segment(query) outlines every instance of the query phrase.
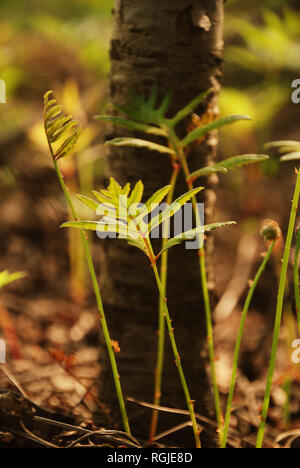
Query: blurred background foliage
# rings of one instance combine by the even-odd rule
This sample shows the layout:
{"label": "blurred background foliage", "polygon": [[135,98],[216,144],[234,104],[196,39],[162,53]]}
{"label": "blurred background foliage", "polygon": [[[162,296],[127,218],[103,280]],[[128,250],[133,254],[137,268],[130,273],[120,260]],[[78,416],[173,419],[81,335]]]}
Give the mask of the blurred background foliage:
{"label": "blurred background foliage", "polygon": [[[0,77],[7,83],[7,104],[0,106],[0,192],[3,224],[9,229],[20,223],[33,230],[35,225],[32,216],[36,215],[36,226],[41,223],[41,212],[45,219],[44,224],[56,218],[57,207],[53,193],[53,202],[49,204],[49,193],[39,194],[39,207],[32,186],[37,179],[42,180],[47,171],[52,171],[42,126],[42,96],[47,89],[54,89],[56,99],[62,103],[66,112],[71,114],[82,123],[83,132],[76,157],[62,161],[62,169],[73,192],[88,193],[104,169],[104,156],[102,144],[105,128],[93,119],[94,115],[104,110],[107,103],[107,77],[109,70],[109,40],[111,32],[113,0],[12,0],[1,0],[0,39]],[[249,114],[253,119],[252,123],[242,123],[221,131],[220,157],[228,157],[242,153],[261,152],[263,144],[271,139],[299,139],[299,121],[300,107],[291,102],[291,82],[300,76],[300,0],[228,0],[225,4],[225,55],[223,87],[220,99],[220,110],[222,115],[237,113]],[[290,168],[279,170],[278,158],[274,157],[261,168],[254,167],[221,178],[220,190],[231,194],[228,202],[231,210],[244,216],[259,219],[265,215],[276,215],[279,209],[277,201],[268,205],[269,209],[264,208],[262,185],[266,176],[284,179]],[[26,207],[31,206],[34,199],[35,205],[30,221],[25,219]],[[15,188],[21,179],[24,187],[18,199]],[[245,186],[252,187],[253,193],[246,195]],[[84,209],[80,203],[78,210]]]}
{"label": "blurred background foliage", "polygon": [[[296,117],[299,117],[299,108],[291,102],[291,82],[300,75],[300,42],[299,38],[300,22],[300,5],[298,1],[280,0],[268,0],[245,2],[238,0],[231,0],[226,3],[225,26],[225,43],[224,86],[221,96],[220,105],[222,113],[246,113],[254,119],[250,133],[249,127],[239,124],[238,133],[242,138],[236,139],[236,135],[227,143],[231,145],[232,149],[248,151],[255,144],[261,146],[272,137],[297,137],[298,131]],[[275,171],[279,167],[273,162],[266,164]],[[230,140],[230,132],[226,131],[227,135]]]}

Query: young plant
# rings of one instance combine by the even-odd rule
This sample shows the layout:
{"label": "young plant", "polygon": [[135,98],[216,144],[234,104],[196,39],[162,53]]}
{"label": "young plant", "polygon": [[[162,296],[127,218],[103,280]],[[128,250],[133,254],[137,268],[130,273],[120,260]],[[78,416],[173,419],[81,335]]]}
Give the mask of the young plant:
{"label": "young plant", "polygon": [[[272,387],[274,372],[276,363],[276,359],[282,316],[286,279],[289,261],[292,242],[295,228],[295,224],[300,194],[300,171],[296,169],[297,176],[289,222],[288,230],[286,239],[282,264],[280,276],[276,310],[271,354],[269,367],[267,377],[266,389],[265,392],[260,423],[257,437],[256,448],[261,448],[263,443],[264,436],[269,408]],[[292,161],[300,159],[300,144],[296,142],[281,141],[268,144],[266,148],[278,148],[281,154],[288,153],[285,156],[281,157],[281,161]]]}
{"label": "young plant", "polygon": [[[160,106],[157,106],[157,87],[154,86],[148,100],[134,93],[130,92],[130,101],[122,106],[115,107],[127,116],[126,118],[107,115],[98,117],[99,119],[128,129],[132,131],[145,133],[149,135],[165,138],[166,144],[158,144],[151,141],[138,138],[118,138],[108,141],[105,145],[126,146],[140,148],[156,151],[169,156],[173,167],[173,171],[170,182],[173,187],[172,192],[174,191],[179,171],[183,169],[188,189],[194,190],[193,182],[199,177],[218,172],[224,172],[248,164],[265,160],[269,156],[261,155],[249,155],[239,156],[225,160],[211,167],[206,167],[191,173],[188,162],[188,155],[192,145],[201,143],[209,132],[241,120],[249,120],[249,116],[235,115],[222,118],[216,120],[213,110],[208,106],[207,112],[199,119],[194,113],[191,120],[197,122],[195,127],[183,139],[179,138],[176,132],[176,126],[193,113],[194,109],[209,95],[210,91],[201,94],[171,118],[166,117],[170,101],[170,92],[165,96]],[[215,366],[215,358],[212,317],[206,270],[205,249],[201,246],[198,253],[200,273],[204,302],[210,363],[216,415],[220,434],[223,422]],[[154,400],[155,405],[159,405],[161,393],[161,379],[163,356],[163,341],[164,337],[163,320],[160,319],[158,351]],[[165,291],[167,280],[167,252],[162,259],[161,277],[163,289]],[[197,206],[197,199],[193,195],[192,202],[197,227],[201,227],[201,221]],[[150,433],[150,443],[153,439],[155,434],[157,422],[157,413],[154,409]],[[172,194],[168,198],[168,203],[172,202]]]}
{"label": "young plant", "polygon": [[[171,185],[166,186],[157,191],[144,205],[140,206],[144,189],[143,183],[139,180],[131,192],[129,182],[123,188],[111,177],[108,189],[100,192],[93,191],[96,200],[83,196],[79,196],[80,200],[88,206],[95,210],[97,214],[102,216],[101,221],[77,221],[64,223],[61,227],[75,227],[81,229],[94,230],[100,235],[113,235],[125,240],[132,246],[139,248],[150,261],[163,307],[162,314],[165,320],[175,360],[190,416],[193,429],[196,447],[200,447],[199,431],[194,410],[194,403],[191,398],[175,338],[174,331],[167,304],[167,300],[157,266],[157,261],[163,253],[172,247],[185,241],[198,238],[201,234],[232,223],[217,223],[195,228],[167,240],[159,253],[155,254],[152,247],[151,232],[163,223],[167,223],[191,198],[204,188],[196,188],[182,195],[174,201],[159,214],[153,216],[153,212],[172,189]],[[150,222],[144,221],[151,216]]]}
{"label": "young plant", "polygon": [[[72,215],[75,220],[79,219],[69,192],[58,164],[58,160],[71,154],[74,150],[80,133],[80,129],[77,121],[73,120],[71,116],[62,114],[62,107],[57,104],[56,100],[50,98],[52,91],[48,91],[44,96],[44,124],[45,132],[50,152],[57,175],[59,181]],[[124,427],[125,431],[130,435],[130,428],[120,381],[120,377],[105,314],[100,291],[92,258],[87,239],[85,234],[82,229],[80,232],[82,244],[84,249],[91,279],[93,286],[98,308],[102,328],[110,361]]]}
{"label": "young plant", "polygon": [[235,347],[231,380],[227,405],[226,409],[224,426],[221,435],[222,435],[221,442],[221,448],[226,448],[229,429],[233,398],[235,389],[238,366],[238,362],[245,323],[249,308],[258,283],[269,261],[276,242],[282,234],[277,223],[268,219],[264,224],[261,233],[269,244],[268,250],[258,270],[249,290],[242,313]]}

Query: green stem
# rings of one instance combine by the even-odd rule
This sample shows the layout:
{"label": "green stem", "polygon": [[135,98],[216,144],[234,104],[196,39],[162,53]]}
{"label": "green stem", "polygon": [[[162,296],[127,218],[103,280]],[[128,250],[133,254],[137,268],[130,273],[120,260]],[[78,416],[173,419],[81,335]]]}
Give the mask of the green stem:
{"label": "green stem", "polygon": [[[198,251],[200,273],[205,311],[207,334],[207,338],[211,371],[211,375],[213,390],[216,416],[218,425],[219,438],[221,442],[221,432],[223,424],[223,420],[219,393],[217,381],[215,364],[216,360],[214,348],[213,325],[211,307],[208,287],[206,265],[206,258],[204,245]],[[170,141],[175,151],[184,172],[189,190],[194,188],[193,182],[191,180],[191,175],[185,154],[180,145],[180,143],[175,133],[172,129],[168,128]],[[196,197],[192,197],[192,201],[195,219],[197,228],[202,226],[202,224],[198,210]]]}
{"label": "green stem", "polygon": [[[161,400],[162,376],[164,358],[165,336],[164,303],[160,296],[159,303],[159,319],[158,342],[157,363],[156,361],[155,375],[154,396],[153,405],[158,406]],[[168,251],[164,251],[161,256],[161,261],[160,274],[163,297],[166,297],[168,260]],[[174,163],[174,169],[170,181],[171,189],[165,202],[169,205],[173,202],[174,191],[180,167]],[[153,410],[150,430],[149,443],[152,444],[154,440],[156,432],[158,420],[158,410]],[[166,222],[164,228],[162,246],[163,249],[168,239],[168,226]]]}
{"label": "green stem", "polygon": [[300,306],[299,275],[299,264],[300,242],[300,229],[298,229],[296,239],[296,248],[295,252],[294,269],[294,282],[295,302],[296,310],[298,327],[299,335],[300,333]]}
{"label": "green stem", "polygon": [[271,256],[276,241],[272,241],[266,256],[263,261],[256,275],[252,285],[248,293],[242,313],[241,319],[238,331],[237,339],[235,347],[231,380],[229,393],[225,416],[224,427],[222,433],[221,448],[225,448],[227,443],[233,399],[234,395],[238,365],[239,356],[241,343],[243,335],[244,327],[247,315],[250,305],[252,299],[256,288],[259,281],[262,275]]}
{"label": "green stem", "polygon": [[290,408],[291,404],[292,380],[291,378],[287,378],[283,385],[282,384],[282,388],[285,394],[286,398],[285,402],[282,409],[283,413],[283,417],[284,421],[285,431],[288,431],[290,428],[291,416],[291,412]]}
{"label": "green stem", "polygon": [[276,358],[282,315],[286,279],[292,242],[299,199],[300,191],[300,172],[298,169],[297,178],[292,205],[287,236],[285,245],[283,261],[281,270],[278,295],[274,328],[273,337],[272,348],[269,367],[268,371],[266,388],[263,405],[260,425],[258,431],[256,448],[261,448],[262,446],[268,413],[273,379],[276,362]]}
{"label": "green stem", "polygon": [[[100,316],[100,320],[105,340],[110,361],[118,399],[125,431],[129,434],[131,433],[121,386],[119,373],[113,348],[112,347],[110,335],[108,328],[103,306],[101,295],[91,254],[86,236],[83,230],[80,230],[81,238],[86,257],[91,278],[97,303],[98,309]],[[59,167],[55,159],[53,157],[54,166],[62,189],[72,214],[75,220],[79,220],[70,195],[65,183]]]}
{"label": "green stem", "polygon": [[[170,317],[167,305],[167,299],[164,295],[162,286],[158,270],[155,261],[155,259],[152,252],[151,258],[151,262],[160,295],[160,298],[164,305],[163,308],[163,312],[166,322],[169,334],[171,344],[174,356],[180,379],[186,400],[187,406],[189,411],[193,429],[196,444],[196,448],[201,448],[201,444],[199,435],[199,431],[194,410],[194,402],[191,398],[187,384],[180,357],[176,343],[174,332],[172,325],[172,321]],[[150,244],[149,249],[153,252]]]}

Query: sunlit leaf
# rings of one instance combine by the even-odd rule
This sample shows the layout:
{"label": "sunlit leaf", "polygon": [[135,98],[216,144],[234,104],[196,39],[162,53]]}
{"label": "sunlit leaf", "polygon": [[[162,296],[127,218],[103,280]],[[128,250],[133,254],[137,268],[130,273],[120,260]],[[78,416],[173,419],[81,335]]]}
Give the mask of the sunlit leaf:
{"label": "sunlit leaf", "polygon": [[1,288],[9,284],[25,277],[26,277],[26,273],[24,272],[19,272],[11,273],[7,270],[3,270],[5,271],[0,272],[0,288]]}
{"label": "sunlit leaf", "polygon": [[90,208],[96,211],[98,209],[99,205],[99,203],[93,199],[85,196],[83,195],[77,195],[77,198],[83,203]]}
{"label": "sunlit leaf", "polygon": [[98,221],[86,221],[82,220],[80,221],[71,221],[63,223],[60,227],[63,228],[76,228],[80,229],[96,231],[97,229]]}
{"label": "sunlit leaf", "polygon": [[262,162],[269,159],[269,155],[257,154],[247,154],[243,155],[237,156],[220,161],[220,165],[228,170],[237,168],[245,166],[250,164]]}
{"label": "sunlit leaf", "polygon": [[300,160],[300,152],[293,152],[285,155],[280,158],[280,161],[285,162],[289,161],[293,161]]}
{"label": "sunlit leaf", "polygon": [[165,244],[163,249],[159,253],[156,258],[158,259],[164,251],[166,251],[175,246],[183,242],[195,240],[199,235],[215,230],[219,228],[224,227],[231,225],[236,224],[235,222],[231,221],[229,222],[223,222],[210,224],[187,231],[181,234],[169,239]]}
{"label": "sunlit leaf", "polygon": [[210,94],[212,90],[210,88],[209,90],[202,93],[197,96],[186,106],[182,109],[171,119],[168,121],[172,124],[171,125],[175,126],[182,120],[196,109],[199,104],[204,101],[205,98]]}
{"label": "sunlit leaf", "polygon": [[190,177],[190,180],[195,180],[199,177],[207,176],[220,172],[225,173],[229,171],[224,167],[219,166],[217,165],[213,165],[215,166],[211,166],[205,167],[193,172]]}
{"label": "sunlit leaf", "polygon": [[135,247],[139,249],[147,256],[149,256],[145,246],[142,240],[140,239],[128,239],[127,241],[128,245]]}
{"label": "sunlit leaf", "polygon": [[264,161],[269,159],[269,156],[265,155],[248,154],[248,155],[237,156],[223,160],[213,166],[203,168],[199,170],[193,172],[190,177],[190,180],[195,180],[199,177],[208,175],[219,172],[223,172],[225,173],[229,170],[231,170],[247,165]]}
{"label": "sunlit leaf", "polygon": [[155,192],[146,202],[144,206],[141,210],[139,214],[137,215],[136,220],[137,224],[139,225],[142,219],[148,215],[150,215],[157,207],[163,200],[167,195],[171,189],[172,185],[168,185],[164,187],[163,187]]}
{"label": "sunlit leaf", "polygon": [[153,142],[135,138],[115,138],[117,139],[110,140],[105,143],[105,146],[116,146],[123,147],[144,148],[153,151],[169,154],[174,154],[174,151],[167,147]]}
{"label": "sunlit leaf", "polygon": [[133,239],[138,236],[138,232],[136,229],[130,228],[125,224],[118,222],[118,221],[114,223],[110,224],[100,221],[89,221],[81,220],[79,221],[71,221],[63,223],[60,227],[63,228],[75,228],[79,229],[95,231],[105,233],[113,233],[121,235],[125,239],[133,237]]}
{"label": "sunlit leaf", "polygon": [[285,146],[286,147],[300,147],[300,142],[291,140],[278,140],[280,141],[276,141],[270,142],[264,145],[264,147],[265,149],[278,148]]}

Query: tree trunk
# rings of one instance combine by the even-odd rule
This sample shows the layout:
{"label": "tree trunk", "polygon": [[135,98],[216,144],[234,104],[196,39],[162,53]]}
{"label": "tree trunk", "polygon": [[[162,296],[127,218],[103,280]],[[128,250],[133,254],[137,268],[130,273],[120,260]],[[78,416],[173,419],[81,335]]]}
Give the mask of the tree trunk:
{"label": "tree trunk", "polygon": [[[201,92],[213,87],[214,95],[212,99],[216,101],[220,85],[223,44],[223,0],[116,0],[114,12],[115,20],[111,49],[112,70],[111,75],[111,101],[115,104],[123,104],[127,99],[128,88],[147,96],[154,83],[158,84],[160,97],[170,90],[174,93],[169,115],[175,113]],[[158,311],[158,299],[151,269],[142,254],[119,241],[104,241],[102,276],[104,299],[113,338],[119,341],[121,353],[117,355],[123,387],[126,396],[149,402],[153,401],[153,376],[156,358]],[[191,390],[192,398],[196,400],[196,411],[208,414],[212,399],[205,370],[206,362],[206,331],[198,263],[196,251],[188,251],[178,247],[170,251],[169,270],[168,303],[183,364]],[[128,181],[134,183],[140,179],[145,183],[146,197],[169,182],[172,166],[164,155],[139,150],[112,148],[109,155],[108,174],[123,184]],[[185,402],[168,342],[165,361],[162,404],[185,409]],[[193,170],[205,165],[215,158],[217,139],[213,134],[188,157]],[[108,363],[104,361],[100,386],[102,401],[117,409],[113,399],[115,393]],[[144,414],[139,407],[128,404],[129,415],[136,418],[133,423],[135,433],[145,431],[149,424],[150,412]],[[206,221],[211,217],[214,201],[212,181],[207,181],[210,186],[205,192]],[[178,194],[187,191],[183,175],[178,184]],[[125,134],[113,128],[108,137],[115,137]],[[176,419],[169,415],[166,424],[172,425]],[[197,110],[200,115],[203,107]]]}

